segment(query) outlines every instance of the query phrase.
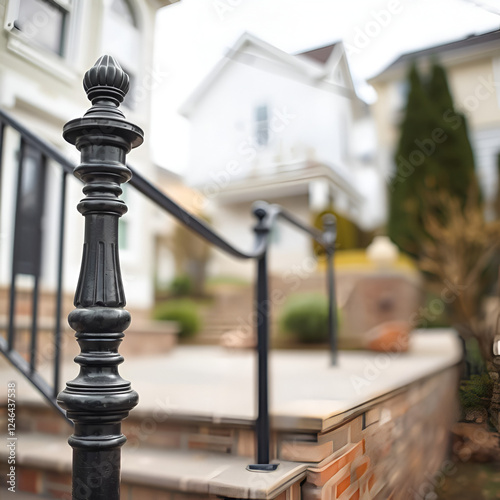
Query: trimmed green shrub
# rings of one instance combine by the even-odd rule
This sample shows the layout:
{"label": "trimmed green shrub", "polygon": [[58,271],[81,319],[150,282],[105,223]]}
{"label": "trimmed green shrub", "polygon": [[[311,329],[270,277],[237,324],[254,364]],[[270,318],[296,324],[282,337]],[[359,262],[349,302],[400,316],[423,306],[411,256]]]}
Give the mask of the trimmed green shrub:
{"label": "trimmed green shrub", "polygon": [[280,316],[280,329],[285,333],[290,334],[301,342],[308,343],[323,343],[328,341],[328,300],[327,296],[317,293],[296,294],[289,297],[283,307]]}
{"label": "trimmed green shrub", "polygon": [[155,320],[166,320],[178,322],[180,329],[179,336],[182,338],[186,338],[191,337],[198,333],[201,327],[201,320],[196,303],[188,299],[181,299],[177,300],[171,300],[158,305],[155,309],[153,316]]}
{"label": "trimmed green shrub", "polygon": [[171,293],[175,296],[179,297],[186,296],[191,294],[193,290],[192,279],[187,275],[178,275],[171,281],[170,287]]}

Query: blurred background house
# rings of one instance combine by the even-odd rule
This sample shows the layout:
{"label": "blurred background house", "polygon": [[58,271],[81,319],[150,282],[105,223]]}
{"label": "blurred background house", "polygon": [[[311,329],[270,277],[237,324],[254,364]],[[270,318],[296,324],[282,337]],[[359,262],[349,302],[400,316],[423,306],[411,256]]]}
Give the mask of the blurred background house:
{"label": "blurred background house", "polygon": [[[170,0],[103,0],[88,2],[73,0],[48,1],[36,0],[5,0],[0,3],[2,26],[0,38],[0,106],[32,132],[55,146],[77,164],[78,154],[62,140],[61,133],[64,122],[79,116],[90,106],[82,90],[81,76],[104,53],[114,56],[130,76],[131,87],[123,107],[128,119],[140,126],[148,138],[150,127],[150,99],[152,90],[160,77],[153,63],[154,30],[156,10],[174,2]],[[0,268],[1,314],[6,315],[6,296],[12,279],[11,264],[15,259],[20,312],[28,313],[31,303],[23,303],[21,290],[33,287],[33,275],[39,275],[42,295],[42,314],[50,309],[50,297],[55,290],[57,275],[58,215],[62,175],[49,161],[45,165],[42,156],[33,153],[28,145],[21,146],[19,135],[8,129],[3,142],[0,205]],[[147,309],[152,306],[154,295],[154,256],[152,206],[124,186],[124,198],[132,210],[120,220],[120,256],[129,305],[134,309]],[[66,217],[66,230],[63,286],[69,307],[78,277],[82,249],[83,221],[81,217]],[[155,179],[156,171],[150,157],[149,144],[131,155],[130,162],[147,177]],[[70,214],[75,213],[75,206],[82,196],[80,183],[71,177],[69,183],[65,211]],[[19,161],[22,172],[19,200],[16,204]]]}
{"label": "blurred background house", "polygon": [[497,85],[500,80],[500,30],[495,30],[487,33],[475,34],[447,43],[403,54],[381,72],[368,81],[377,91],[377,101],[371,106],[376,125],[378,162],[388,180],[393,174],[393,157],[399,137],[401,122],[408,92],[407,74],[411,63],[415,62],[424,74],[429,71],[430,65],[437,60],[445,69],[455,105],[468,118],[469,134],[474,153],[478,178],[486,203],[486,214],[490,218],[494,215],[492,204],[497,194],[498,172],[498,155],[500,151],[500,93]]}
{"label": "blurred background house", "polygon": [[[198,189],[203,196],[199,201],[200,207],[219,230],[244,248],[251,246],[252,234],[246,229],[252,225],[251,204],[260,198],[279,204],[292,211],[303,220],[312,222],[317,215],[328,208],[365,230],[372,230],[384,221],[384,178],[380,174],[375,162],[374,126],[368,105],[357,96],[341,42],[297,55],[291,55],[246,32],[240,38],[182,106],[180,111],[190,122],[190,158],[185,181]],[[283,273],[314,255],[311,240],[282,225],[275,228],[272,236],[274,244],[270,257],[274,273]],[[216,253],[210,264],[210,274],[229,274],[249,277],[254,269]],[[339,244],[342,249],[344,234],[339,234]]]}
{"label": "blurred background house", "polygon": [[[389,326],[388,337],[370,347],[383,352],[341,352],[339,365],[331,367],[326,347],[329,302],[324,293],[326,279],[311,240],[281,224],[273,230],[270,268],[271,322],[287,350],[273,353],[271,371],[271,457],[282,462],[277,475],[253,475],[244,469],[255,457],[254,351],[183,345],[172,351],[172,341],[165,342],[165,324],[153,332],[137,327],[138,310],[148,314],[156,298],[166,298],[169,315],[161,319],[177,319],[186,338],[202,330],[193,343],[219,344],[223,332],[250,343],[227,342],[226,347],[251,347],[260,305],[254,299],[254,268],[213,251],[126,185],[123,196],[131,212],[120,220],[120,254],[127,298],[135,322],[119,351],[126,356],[123,373],[139,391],[142,402],[123,426],[130,443],[124,450],[124,495],[130,498],[192,498],[192,494],[296,500],[333,496],[340,499],[389,497],[414,488],[435,489],[425,480],[441,469],[448,452],[462,349],[453,331],[409,332],[438,311],[455,308],[468,295],[452,281],[418,311],[423,282],[414,262],[400,258],[387,237],[345,259],[339,251],[335,260],[337,296],[345,339],[361,338],[355,348],[366,347],[367,330],[377,342],[380,325]],[[365,245],[386,222],[386,183],[393,173],[392,161],[405,94],[406,63],[418,55],[437,54],[449,73],[456,102],[473,117],[470,121],[483,180],[492,195],[497,131],[495,79],[496,32],[405,55],[372,81],[380,98],[372,108],[358,96],[341,41],[292,55],[252,35],[244,34],[180,109],[191,125],[191,156],[186,178],[155,166],[145,145],[130,156],[130,163],[178,203],[203,218],[241,249],[252,248],[252,202],[259,199],[280,203],[305,222],[317,224],[323,211],[337,214],[339,250]],[[89,107],[81,88],[81,76],[104,51],[116,57],[131,76],[131,90],[123,108],[127,118],[149,132],[151,90],[165,77],[152,61],[153,31],[156,10],[173,2],[148,0],[106,0],[91,2],[64,0],[0,0],[5,21],[0,44],[0,103],[2,108],[78,163],[77,154],[59,138],[63,124]],[[60,171],[8,130],[2,149],[0,212],[0,282],[5,310],[13,262],[19,295],[33,287],[33,277],[39,277],[43,296],[49,301],[57,280],[57,220],[61,181]],[[19,428],[23,433],[21,456],[30,456],[17,470],[26,490],[60,498],[69,495],[69,429],[19,374]],[[81,196],[81,185],[72,178],[68,185],[64,277],[68,310],[80,267],[83,221],[74,208]],[[498,408],[491,411],[494,372],[480,360],[476,367],[482,384],[472,381],[460,395],[471,398],[475,424],[482,433],[490,414],[498,420]],[[484,234],[482,216],[453,227],[474,229],[473,244]],[[381,9],[364,27],[377,21],[398,22]],[[452,259],[450,251],[433,264],[443,270]],[[73,362],[64,364],[64,381],[78,368]],[[18,300],[18,312],[30,314],[30,302]],[[482,337],[488,353],[492,349],[491,328]],[[53,353],[45,350],[39,364],[45,370]],[[479,308],[471,309],[464,322],[474,322]],[[12,367],[4,362],[1,376],[11,377]],[[287,302],[290,292],[303,292],[302,298]],[[444,230],[433,241],[447,242]],[[424,59],[417,62],[424,72],[429,63]],[[47,335],[38,344],[51,348]]]}

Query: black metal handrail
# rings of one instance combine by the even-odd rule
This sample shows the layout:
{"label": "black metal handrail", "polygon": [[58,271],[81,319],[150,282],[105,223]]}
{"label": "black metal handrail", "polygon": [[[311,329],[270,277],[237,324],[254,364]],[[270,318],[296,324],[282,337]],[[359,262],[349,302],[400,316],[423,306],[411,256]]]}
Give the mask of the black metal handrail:
{"label": "black metal handrail", "polygon": [[[264,244],[262,239],[258,239],[253,250],[246,252],[237,248],[231,243],[221,236],[202,219],[190,213],[170,198],[131,166],[127,165],[132,173],[132,177],[128,183],[161,208],[166,211],[182,224],[196,233],[210,243],[234,257],[242,259],[250,259],[257,258],[263,254],[269,243]],[[9,113],[0,109],[0,124],[9,126],[21,134],[24,141],[32,145],[42,152],[45,156],[59,164],[66,173],[72,174],[76,164],[63,155],[57,148],[33,133]],[[272,224],[278,218],[285,220],[297,228],[307,233],[327,251],[331,243],[324,241],[325,233],[315,228],[305,224],[284,208],[276,204],[271,205],[264,202],[257,202],[268,214],[269,220]]]}
{"label": "black metal handrail", "polygon": [[[105,209],[93,207],[109,205],[102,214],[104,218],[119,216],[126,209],[119,199],[119,183],[127,182],[131,174],[129,184],[196,234],[226,253],[238,259],[255,260],[257,268],[256,292],[258,373],[257,389],[258,397],[258,413],[256,421],[257,453],[256,464],[249,466],[250,470],[272,470],[277,464],[270,464],[269,448],[270,438],[268,378],[269,317],[270,317],[267,262],[272,227],[280,219],[310,236],[324,248],[328,264],[327,268],[329,303],[329,334],[332,364],[336,363],[337,341],[337,326],[333,260],[336,237],[335,217],[325,215],[323,231],[310,227],[279,205],[260,202],[254,203],[253,212],[256,218],[254,246],[250,251],[243,251],[221,236],[204,221],[177,204],[133,168],[125,166],[125,154],[131,145],[135,146],[140,129],[120,118],[121,112],[111,109],[118,106],[123,90],[106,85],[104,90],[100,84],[87,90],[93,106],[84,119],[74,120],[65,126],[65,137],[82,150],[82,162],[86,141],[90,144],[96,139],[93,129],[85,129],[83,124],[98,123],[107,112],[115,122],[108,136],[98,137],[100,147],[124,163],[118,168],[116,158],[105,164],[115,178],[120,177],[117,185],[106,176],[106,169],[92,170],[95,159],[92,151],[88,150],[88,162],[77,167],[53,146],[31,132],[7,112],[0,110],[0,155],[3,148],[4,129],[9,126],[21,135],[21,144],[28,144],[42,156],[44,162],[50,159],[62,167],[60,201],[57,279],[54,372],[52,388],[36,371],[36,343],[38,287],[35,283],[33,298],[34,317],[32,327],[31,358],[28,363],[15,349],[14,341],[15,291],[15,272],[11,286],[10,314],[7,341],[0,336],[0,351],[46,398],[56,408],[62,412],[56,398],[59,388],[59,368],[60,362],[63,242],[64,238],[66,186],[67,174],[79,171],[78,177],[87,184],[84,190],[88,197],[79,204],[83,215],[96,214]],[[119,340],[109,333],[101,333],[99,321],[108,324],[112,317],[121,325],[120,333],[127,327],[127,313],[122,309],[123,299],[101,309],[100,302],[86,302],[82,297],[82,287],[91,286],[92,278],[84,273],[81,277],[87,284],[78,283],[79,299],[75,298],[76,309],[70,316],[71,323],[77,326],[77,336],[83,352],[77,358],[82,367],[104,362],[94,356],[91,346],[95,335],[108,335],[102,339],[111,344],[105,356],[114,371],[119,361],[117,347]],[[73,420],[84,423],[91,417],[78,409],[78,392],[90,387],[91,379],[82,374],[80,386],[72,390],[72,381],[59,397],[59,401],[72,411]],[[83,434],[74,436],[69,440],[76,450],[88,445],[82,428]],[[134,405],[134,394],[129,385],[124,390],[131,401],[121,408],[124,416]],[[86,238],[95,246],[94,223],[89,218]],[[105,244],[115,248],[117,233],[113,228],[113,236],[101,235]],[[91,324],[95,330],[86,330],[79,322]],[[106,64],[120,68],[110,57]],[[109,99],[104,107],[98,104],[99,99]],[[95,172],[104,179],[100,184],[95,177]],[[123,442],[116,433],[117,448]],[[115,276],[119,281],[119,268]],[[101,315],[98,322],[94,314]],[[88,331],[98,332],[91,335]]]}

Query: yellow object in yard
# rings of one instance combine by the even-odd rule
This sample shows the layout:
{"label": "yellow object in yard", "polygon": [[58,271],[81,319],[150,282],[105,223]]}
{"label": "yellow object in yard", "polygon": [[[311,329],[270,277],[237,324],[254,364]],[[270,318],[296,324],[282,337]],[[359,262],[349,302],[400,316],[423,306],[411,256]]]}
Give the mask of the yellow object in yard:
{"label": "yellow object in yard", "polygon": [[[367,257],[366,249],[355,249],[353,250],[339,250],[335,252],[334,261],[335,270],[377,270],[377,265]],[[404,254],[400,253],[395,262],[390,268],[394,270],[416,271],[417,267],[413,259]],[[323,256],[318,259],[318,270],[322,270],[326,269],[326,260]]]}

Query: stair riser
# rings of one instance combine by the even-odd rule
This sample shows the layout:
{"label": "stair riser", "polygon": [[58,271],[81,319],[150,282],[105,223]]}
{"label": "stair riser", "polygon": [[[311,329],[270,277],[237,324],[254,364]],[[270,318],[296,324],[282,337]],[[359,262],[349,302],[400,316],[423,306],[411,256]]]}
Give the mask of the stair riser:
{"label": "stair riser", "polygon": [[[64,472],[36,469],[24,466],[16,465],[16,492],[12,495],[14,499],[17,494],[24,492],[36,495],[40,495],[47,499],[68,500],[72,500],[71,491],[71,472]],[[120,500],[216,500],[218,497],[211,495],[199,495],[149,487],[129,481],[123,480],[120,489]],[[0,498],[8,498],[8,491],[4,489],[3,483],[0,488]],[[0,473],[4,478],[7,473],[5,464],[0,464]],[[81,498],[86,498],[86,486],[82,485]]]}
{"label": "stair riser", "polygon": [[[146,448],[188,450],[194,450],[223,453],[232,455],[248,457],[251,463],[256,456],[255,435],[253,428],[249,426],[237,425],[201,423],[187,420],[179,421],[165,415],[153,414],[145,416],[139,416],[133,412],[122,424],[122,431],[127,438],[126,446],[135,449]],[[35,405],[30,406],[18,404],[16,410],[16,430],[21,433],[42,433],[68,437],[72,432],[72,427],[52,410],[46,407]],[[277,458],[284,443],[291,439],[289,432],[273,431],[271,435],[270,452],[271,458]],[[6,428],[6,405],[0,407],[0,427]],[[315,435],[297,434],[294,438],[302,441],[311,441],[315,440]]]}

